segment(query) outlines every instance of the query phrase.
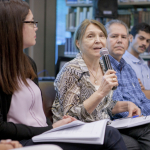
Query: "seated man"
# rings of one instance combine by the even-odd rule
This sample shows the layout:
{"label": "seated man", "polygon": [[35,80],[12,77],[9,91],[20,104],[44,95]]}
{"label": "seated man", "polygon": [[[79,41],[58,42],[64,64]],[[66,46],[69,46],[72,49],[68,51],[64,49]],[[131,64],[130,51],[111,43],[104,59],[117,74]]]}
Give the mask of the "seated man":
{"label": "seated man", "polygon": [[147,64],[146,65],[144,61],[139,55],[144,52],[148,47],[150,43],[150,27],[148,24],[144,23],[140,23],[136,25],[132,28],[132,29],[130,33],[129,38],[130,43],[128,49],[123,56],[123,57],[128,64],[130,64],[130,65],[135,72],[137,76],[142,90],[145,94],[148,99],[150,99],[150,69]]}
{"label": "seated man", "polygon": [[[142,91],[135,72],[134,71],[129,64],[127,64],[125,60],[122,57],[128,47],[128,28],[124,22],[117,20],[112,20],[106,24],[106,28],[108,36],[107,39],[107,47],[111,56],[110,55],[110,60],[113,68],[116,72],[118,83],[119,84],[117,88],[114,92],[113,94],[113,98],[114,100],[123,101],[130,101],[134,103],[140,108],[141,108],[142,115],[150,115],[150,100],[146,98],[143,92]],[[123,112],[125,113],[121,113],[116,116],[117,118],[126,117],[128,116],[128,112]]]}

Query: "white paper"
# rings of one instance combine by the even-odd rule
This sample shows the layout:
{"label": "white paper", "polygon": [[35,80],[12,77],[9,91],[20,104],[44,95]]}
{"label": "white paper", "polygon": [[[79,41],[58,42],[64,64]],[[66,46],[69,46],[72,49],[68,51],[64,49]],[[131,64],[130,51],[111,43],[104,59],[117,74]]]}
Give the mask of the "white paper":
{"label": "white paper", "polygon": [[105,130],[108,119],[103,120],[89,123],[83,123],[83,125],[79,124],[81,125],[75,127],[64,129],[57,131],[47,133],[49,132],[47,132],[43,134],[33,137],[32,140],[35,142],[48,142],[52,141],[63,142],[79,143],[96,144],[103,144],[104,140]]}
{"label": "white paper", "polygon": [[150,123],[150,116],[145,116],[141,117],[131,118],[126,118],[122,119],[121,117],[121,119],[117,119],[111,122],[112,123],[108,126],[111,126],[118,129],[127,128],[133,127],[146,124],[149,123]]}
{"label": "white paper", "polygon": [[13,150],[61,150],[63,149],[59,147],[59,146],[51,144],[43,144],[45,145],[41,145],[29,146],[15,149],[17,148],[14,149],[10,149]]}
{"label": "white paper", "polygon": [[55,128],[45,132],[43,134],[52,132],[64,129],[72,127],[81,125],[86,124],[84,122],[77,120],[75,121],[74,121],[68,124]]}

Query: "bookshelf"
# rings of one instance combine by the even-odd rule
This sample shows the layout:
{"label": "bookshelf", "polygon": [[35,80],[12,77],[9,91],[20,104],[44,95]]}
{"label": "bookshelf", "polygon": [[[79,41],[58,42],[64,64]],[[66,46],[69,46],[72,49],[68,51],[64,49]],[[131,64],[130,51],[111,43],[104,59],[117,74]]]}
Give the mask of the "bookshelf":
{"label": "bookshelf", "polygon": [[[136,23],[143,22],[150,23],[150,0],[141,1],[139,0],[138,1],[134,0],[118,0],[118,19],[123,21],[128,25],[129,29]],[[93,16],[93,5],[92,0],[66,0],[66,4],[68,7],[68,13],[66,16],[66,31],[68,31],[72,33],[72,36],[76,28],[81,21],[87,18],[90,19],[94,19]],[[63,54],[67,57],[75,57],[77,50],[71,50],[73,49],[72,42],[72,38],[65,40],[67,41],[65,45],[65,54]],[[146,55],[141,55],[142,58],[147,61],[147,60],[150,61],[150,52],[149,47],[148,52]],[[105,18],[104,24],[108,21],[111,19]],[[68,52],[66,52],[68,48],[70,48],[72,49]],[[80,16],[81,18],[83,14],[84,17],[81,19],[80,20]],[[85,13],[89,14],[85,17]]]}
{"label": "bookshelf", "polygon": [[71,3],[71,1],[67,2],[66,0],[66,4],[68,7],[68,14],[66,14],[66,30],[73,33],[74,32],[76,28],[79,24],[81,22],[85,19],[88,18],[88,19],[92,19],[93,17],[92,18],[93,14],[93,5],[91,1],[89,2],[91,3],[85,2],[87,3]]}
{"label": "bookshelf", "polygon": [[67,6],[74,7],[90,7],[94,5],[91,3],[66,3]]}
{"label": "bookshelf", "polygon": [[[133,0],[127,0],[123,2],[121,1],[123,0],[118,0],[118,15],[119,13],[118,19],[119,19],[125,22],[128,26],[130,28],[134,25],[134,21],[136,23],[141,22],[145,22],[149,23],[150,21],[150,1],[147,0],[143,1],[137,0],[139,1]],[[93,4],[91,3],[87,3],[87,0],[66,0],[66,4],[71,11],[68,10],[68,14],[69,14],[73,12],[77,14],[78,12],[75,10],[79,7],[82,9],[78,11],[81,12],[82,14],[83,9],[81,8],[87,7],[87,9],[93,6]],[[70,18],[69,17],[73,18],[71,14],[70,16],[66,17],[66,30],[70,32],[74,32],[75,31],[75,27],[70,29],[69,26],[69,25],[71,22],[71,21],[69,22]],[[108,21],[111,19],[106,19],[104,23],[104,24]],[[67,22],[68,19],[68,24]],[[77,20],[76,18],[75,20]],[[76,17],[77,19],[77,16]]]}
{"label": "bookshelf", "polygon": [[131,6],[129,5],[136,6],[142,6],[146,5],[144,6],[150,5],[150,2],[146,1],[147,2],[142,1],[144,2],[118,2],[118,5],[121,6]]}

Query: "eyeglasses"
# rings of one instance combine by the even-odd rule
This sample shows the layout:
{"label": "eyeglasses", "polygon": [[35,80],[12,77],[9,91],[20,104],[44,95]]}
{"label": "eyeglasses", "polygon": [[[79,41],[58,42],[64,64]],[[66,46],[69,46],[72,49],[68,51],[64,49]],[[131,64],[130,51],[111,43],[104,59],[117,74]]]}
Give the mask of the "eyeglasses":
{"label": "eyeglasses", "polygon": [[24,23],[28,23],[33,24],[33,27],[36,28],[37,28],[37,26],[38,22],[36,21],[21,21]]}

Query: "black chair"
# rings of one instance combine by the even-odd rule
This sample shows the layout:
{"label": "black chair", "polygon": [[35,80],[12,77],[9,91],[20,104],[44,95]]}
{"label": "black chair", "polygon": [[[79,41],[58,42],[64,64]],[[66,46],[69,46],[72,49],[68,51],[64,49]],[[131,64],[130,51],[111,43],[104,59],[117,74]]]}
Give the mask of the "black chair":
{"label": "black chair", "polygon": [[74,57],[70,57],[60,56],[59,58],[58,56],[58,60],[56,64],[56,65],[55,69],[56,67],[55,72],[55,78],[65,63],[73,59],[74,59]]}

